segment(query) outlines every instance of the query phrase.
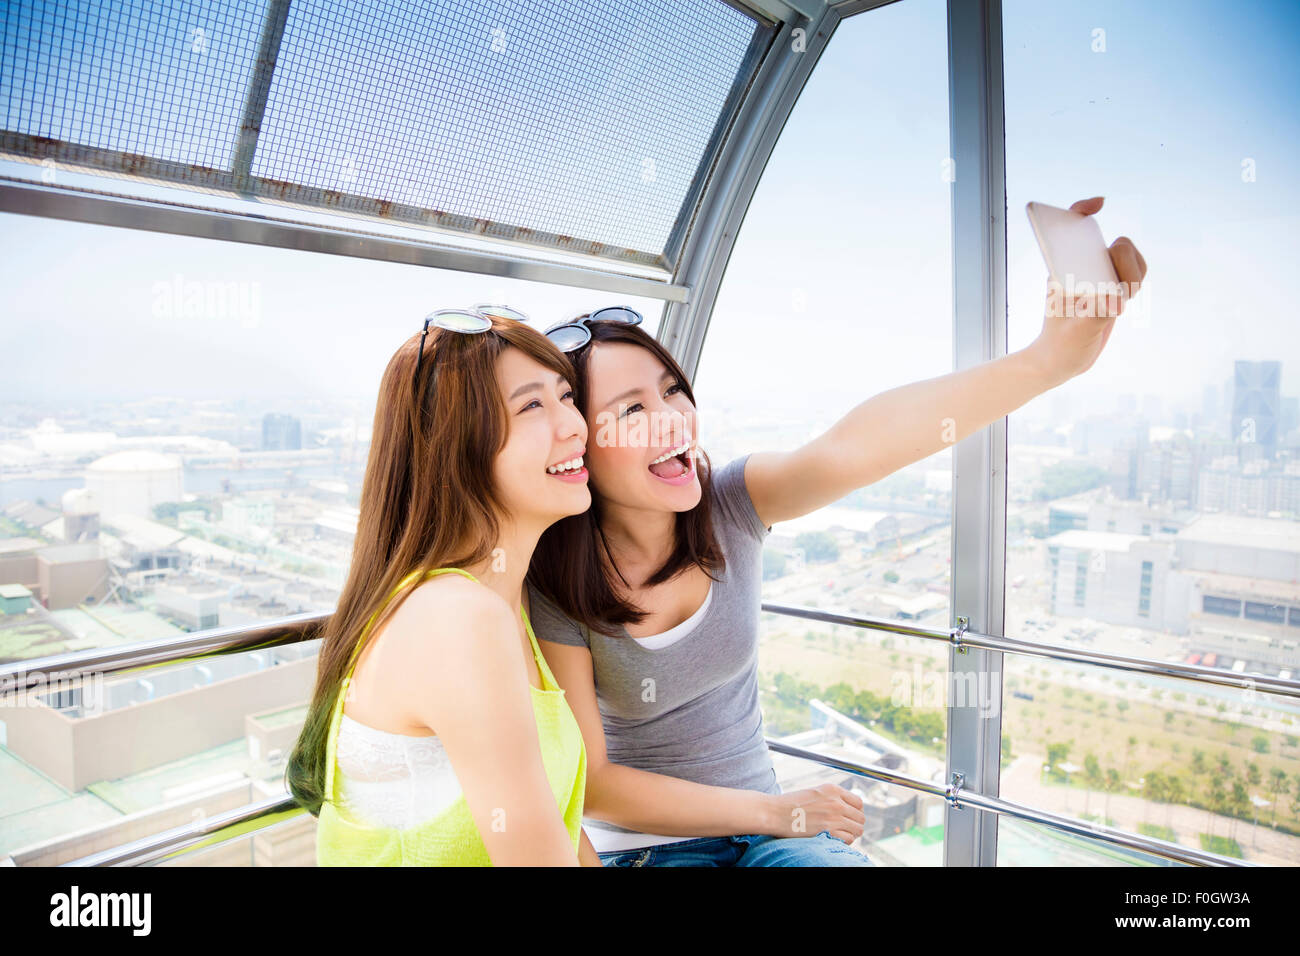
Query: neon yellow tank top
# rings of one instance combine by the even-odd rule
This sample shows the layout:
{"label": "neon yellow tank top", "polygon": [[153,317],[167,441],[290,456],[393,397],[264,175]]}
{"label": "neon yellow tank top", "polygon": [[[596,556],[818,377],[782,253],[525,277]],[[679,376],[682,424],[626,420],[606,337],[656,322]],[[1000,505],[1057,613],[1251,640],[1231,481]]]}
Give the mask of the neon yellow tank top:
{"label": "neon yellow tank top", "polygon": [[[327,737],[325,793],[317,824],[317,863],[321,866],[492,866],[491,860],[463,795],[441,812],[421,824],[405,829],[373,826],[356,822],[341,813],[335,803],[336,742],[343,705],[358,655],[382,607],[367,624],[352,654],[351,662],[339,689]],[[580,730],[564,695],[542,655],[526,611],[520,609],[544,688],[530,687],[543,762],[558,808],[577,854],[579,848],[585,791],[586,755]],[[389,602],[420,574],[418,570],[404,577],[388,598]],[[450,572],[478,580],[458,567],[429,570],[427,577]]]}

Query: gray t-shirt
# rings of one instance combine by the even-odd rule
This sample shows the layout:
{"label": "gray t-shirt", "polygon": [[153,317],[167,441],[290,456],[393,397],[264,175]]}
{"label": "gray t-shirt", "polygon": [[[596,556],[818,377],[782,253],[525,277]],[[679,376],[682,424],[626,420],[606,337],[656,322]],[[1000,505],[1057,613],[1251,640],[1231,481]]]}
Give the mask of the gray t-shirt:
{"label": "gray t-shirt", "polygon": [[[781,793],[766,744],[758,696],[757,661],[763,539],[771,532],[758,518],[744,482],[745,455],[713,471],[713,529],[726,558],[726,569],[714,583],[706,613],[688,635],[660,650],[646,649],[620,627],[617,639],[592,631],[564,615],[555,605],[529,585],[530,619],[538,640],[588,647],[592,655],[596,692],[610,761],[707,785]],[[588,822],[623,832],[632,832],[603,821]]]}

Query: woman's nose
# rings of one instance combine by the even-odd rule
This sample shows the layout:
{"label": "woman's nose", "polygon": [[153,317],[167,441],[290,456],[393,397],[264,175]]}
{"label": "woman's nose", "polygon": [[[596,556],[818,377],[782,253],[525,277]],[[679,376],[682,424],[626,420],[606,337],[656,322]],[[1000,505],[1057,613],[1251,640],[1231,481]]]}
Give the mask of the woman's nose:
{"label": "woman's nose", "polygon": [[567,414],[562,415],[557,425],[557,436],[562,439],[566,439],[577,436],[585,442],[588,431],[587,423],[582,415],[575,409],[566,409]]}
{"label": "woman's nose", "polygon": [[687,417],[678,410],[669,408],[661,411],[656,417],[660,425],[659,434],[651,436],[657,446],[670,446],[674,447],[686,441],[689,435],[690,427]]}

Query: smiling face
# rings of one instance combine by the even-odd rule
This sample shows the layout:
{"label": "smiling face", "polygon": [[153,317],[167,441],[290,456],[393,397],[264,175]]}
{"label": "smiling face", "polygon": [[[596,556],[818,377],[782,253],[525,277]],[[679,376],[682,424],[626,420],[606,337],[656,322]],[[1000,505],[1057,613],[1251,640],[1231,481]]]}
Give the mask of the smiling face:
{"label": "smiling face", "polygon": [[494,463],[494,479],[503,502],[517,520],[535,519],[546,526],[567,515],[581,514],[591,503],[587,470],[583,463],[588,429],[575,404],[574,391],[566,378],[541,364],[517,348],[507,347],[496,358],[497,383],[507,416],[508,436]]}
{"label": "smiling face", "polygon": [[609,502],[633,508],[676,512],[689,511],[699,503],[702,491],[695,465],[695,441],[698,435],[696,411],[676,378],[654,354],[636,345],[617,341],[593,342],[587,365],[588,406],[586,412],[588,429],[595,436],[587,452],[594,492]]}

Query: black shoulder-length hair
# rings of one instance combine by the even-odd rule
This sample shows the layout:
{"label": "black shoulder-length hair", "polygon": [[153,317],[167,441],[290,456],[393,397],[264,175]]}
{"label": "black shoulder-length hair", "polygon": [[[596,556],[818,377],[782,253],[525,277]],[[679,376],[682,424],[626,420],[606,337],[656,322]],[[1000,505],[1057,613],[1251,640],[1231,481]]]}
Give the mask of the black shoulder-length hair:
{"label": "black shoulder-length hair", "polygon": [[[591,509],[579,515],[568,516],[551,525],[542,535],[532,557],[527,579],[566,615],[593,630],[614,637],[618,625],[640,622],[649,613],[619,596],[616,580],[629,587],[608,550],[600,524],[603,504],[593,490]],[[676,516],[674,548],[663,565],[644,583],[650,587],[672,579],[692,565],[700,566],[713,579],[725,569],[725,560],[714,533],[712,521],[711,467],[702,450],[697,450],[696,466],[703,493],[697,506]],[[574,387],[579,409],[587,416],[590,400],[588,366],[592,346],[599,342],[622,342],[640,346],[654,355],[677,380],[690,403],[697,405],[691,384],[674,358],[658,341],[636,326],[598,320],[590,324],[591,342],[568,354],[575,371]]]}

